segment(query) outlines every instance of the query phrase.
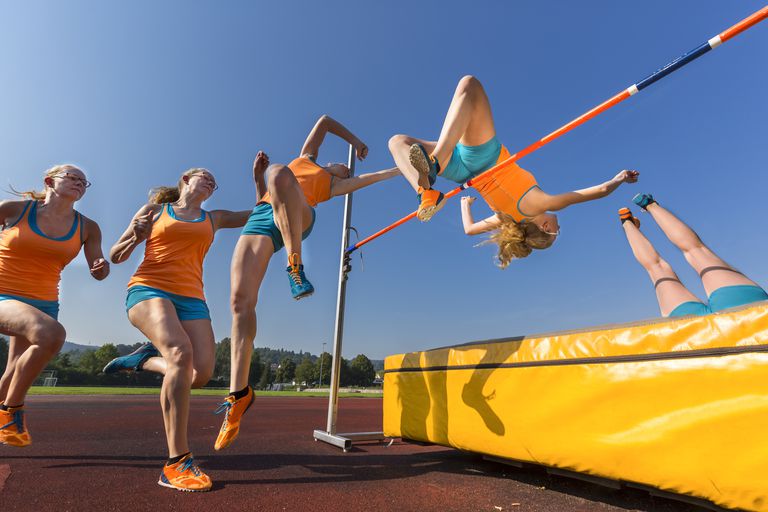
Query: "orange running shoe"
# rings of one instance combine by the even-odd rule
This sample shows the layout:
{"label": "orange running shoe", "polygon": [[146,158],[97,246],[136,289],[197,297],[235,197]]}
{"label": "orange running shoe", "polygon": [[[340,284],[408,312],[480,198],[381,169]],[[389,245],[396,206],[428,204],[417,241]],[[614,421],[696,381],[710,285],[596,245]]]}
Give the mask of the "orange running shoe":
{"label": "orange running shoe", "polygon": [[5,444],[18,447],[24,447],[31,444],[31,436],[25,427],[24,420],[24,412],[22,407],[17,408],[11,408],[8,410],[0,410],[0,444]]}
{"label": "orange running shoe", "polygon": [[182,491],[191,492],[202,492],[210,490],[212,486],[212,480],[196,465],[192,454],[188,454],[175,464],[164,466],[157,484],[162,486]]}
{"label": "orange running shoe", "polygon": [[444,205],[444,195],[439,191],[432,189],[424,189],[419,186],[418,193],[420,204],[417,213],[418,219],[422,222],[426,222],[430,220],[434,214],[438,212]]}
{"label": "orange running shoe", "polygon": [[249,385],[247,395],[239,399],[235,399],[232,395],[227,396],[225,400],[214,413],[216,414],[225,413],[225,417],[221,428],[214,445],[215,450],[221,450],[231,445],[238,435],[242,416],[251,406],[255,400],[253,390]]}
{"label": "orange running shoe", "polygon": [[620,208],[618,212],[621,224],[625,222],[630,221],[638,228],[640,227],[640,220],[633,216],[629,208]]}

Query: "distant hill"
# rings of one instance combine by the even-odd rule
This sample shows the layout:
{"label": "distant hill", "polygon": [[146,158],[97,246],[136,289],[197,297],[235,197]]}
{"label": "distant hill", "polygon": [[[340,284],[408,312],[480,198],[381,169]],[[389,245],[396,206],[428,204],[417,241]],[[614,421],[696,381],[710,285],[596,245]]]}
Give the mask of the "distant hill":
{"label": "distant hill", "polygon": [[70,352],[79,351],[83,352],[95,350],[100,347],[89,345],[83,345],[67,341],[66,340],[60,353],[66,353]]}

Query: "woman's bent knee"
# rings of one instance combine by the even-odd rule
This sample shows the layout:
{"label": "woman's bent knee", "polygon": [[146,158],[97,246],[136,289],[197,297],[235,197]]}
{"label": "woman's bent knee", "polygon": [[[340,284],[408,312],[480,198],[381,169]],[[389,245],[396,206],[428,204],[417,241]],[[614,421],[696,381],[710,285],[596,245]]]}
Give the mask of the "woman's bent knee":
{"label": "woman's bent knee", "polygon": [[166,348],[163,352],[163,357],[169,370],[191,370],[193,362],[193,354],[191,345],[175,345]]}
{"label": "woman's bent knee", "polygon": [[52,354],[57,354],[65,342],[66,336],[66,331],[60,323],[56,322],[51,323],[35,325],[29,332],[26,337],[31,343]]}
{"label": "woman's bent knee", "polygon": [[389,139],[388,144],[390,151],[394,151],[397,147],[408,144],[411,138],[406,135],[402,134],[396,134]]}
{"label": "woman's bent knee", "polygon": [[460,79],[457,89],[468,92],[471,92],[478,89],[482,87],[481,82],[474,76],[470,75],[466,75]]}
{"label": "woman's bent knee", "polygon": [[290,186],[296,182],[295,177],[287,166],[279,164],[272,164],[268,170],[268,174],[267,185],[270,192],[274,190],[280,190],[284,187]]}

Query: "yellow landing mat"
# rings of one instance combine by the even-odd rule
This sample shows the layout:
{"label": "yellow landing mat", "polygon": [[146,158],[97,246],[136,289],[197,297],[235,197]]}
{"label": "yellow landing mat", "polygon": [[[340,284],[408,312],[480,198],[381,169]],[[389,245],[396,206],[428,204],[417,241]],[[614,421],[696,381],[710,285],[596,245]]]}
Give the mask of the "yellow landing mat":
{"label": "yellow landing mat", "polygon": [[768,512],[768,302],[711,315],[609,326],[586,330],[487,341],[387,357],[385,363],[384,394],[384,435],[440,444],[463,450],[570,470],[613,480],[633,482],[708,500],[723,507]]}

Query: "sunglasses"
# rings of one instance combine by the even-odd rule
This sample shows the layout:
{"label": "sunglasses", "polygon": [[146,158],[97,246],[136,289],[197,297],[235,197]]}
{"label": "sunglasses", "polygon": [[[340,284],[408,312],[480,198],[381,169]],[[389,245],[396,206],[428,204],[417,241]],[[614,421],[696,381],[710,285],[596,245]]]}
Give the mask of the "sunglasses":
{"label": "sunglasses", "polygon": [[79,182],[86,188],[88,188],[93,184],[87,180],[76,175],[72,174],[64,173],[66,174],[60,174],[51,178],[59,178],[63,180],[67,180],[71,182]]}

